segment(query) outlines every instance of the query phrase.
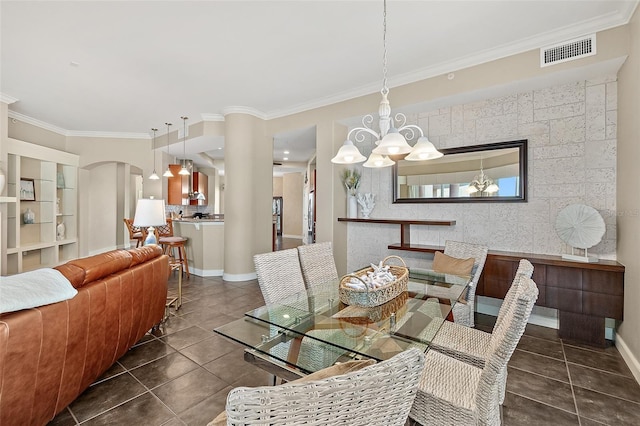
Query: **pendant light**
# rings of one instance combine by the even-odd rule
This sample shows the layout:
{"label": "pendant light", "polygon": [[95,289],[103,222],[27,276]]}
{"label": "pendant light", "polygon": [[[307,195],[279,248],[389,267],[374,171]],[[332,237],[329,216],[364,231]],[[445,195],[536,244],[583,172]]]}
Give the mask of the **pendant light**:
{"label": "pendant light", "polygon": [[190,175],[189,171],[186,166],[187,166],[186,161],[186,120],[189,118],[185,116],[180,117],[183,121],[183,152],[182,167],[178,174],[181,175]]}
{"label": "pendant light", "polygon": [[155,168],[156,162],[156,154],[155,145],[156,137],[156,133],[158,129],[154,128],[152,128],[153,134],[153,145],[152,147],[154,155],[154,162],[153,171],[151,175],[149,177],[150,180],[156,180],[160,179],[160,178],[156,172]]}
{"label": "pendant light", "polygon": [[[170,157],[169,150],[169,144],[170,126],[173,124],[171,123],[165,123],[167,127],[167,153]],[[169,164],[168,163],[167,169],[163,174],[163,176],[168,178],[170,177],[174,177],[173,173],[171,172]]]}
{"label": "pendant light", "polygon": [[[401,155],[411,153],[418,147],[418,153],[407,160],[435,159],[442,155],[426,138],[421,128],[416,125],[407,124],[407,117],[403,113],[391,114],[391,107],[388,99],[389,89],[387,85],[387,1],[383,0],[383,61],[382,65],[383,77],[382,88],[380,92],[382,99],[379,105],[378,116],[379,131],[370,127],[374,120],[373,115],[369,114],[362,118],[363,126],[351,129],[347,135],[347,139],[336,155],[331,161],[338,164],[353,164],[362,162],[366,160],[350,139],[353,134],[355,142],[363,142],[365,135],[369,134],[376,138],[376,146],[372,151],[372,156],[363,166],[376,168],[392,166],[395,162],[387,156],[394,155]],[[412,148],[408,143],[406,139],[413,140],[418,138],[416,146]]]}

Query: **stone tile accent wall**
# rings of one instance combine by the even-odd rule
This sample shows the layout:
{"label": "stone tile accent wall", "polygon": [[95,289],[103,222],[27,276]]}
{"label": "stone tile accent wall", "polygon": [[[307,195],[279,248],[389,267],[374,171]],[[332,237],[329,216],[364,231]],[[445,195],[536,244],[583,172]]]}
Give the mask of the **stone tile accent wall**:
{"label": "stone tile accent wall", "polygon": [[[554,227],[557,213],[569,204],[581,203],[594,207],[604,218],[607,229],[602,241],[589,251],[602,258],[616,259],[616,151],[617,87],[616,76],[606,76],[596,80],[583,81],[428,111],[408,117],[409,122],[419,125],[439,149],[522,139],[528,139],[528,186],[526,203],[462,203],[392,204],[391,169],[369,169],[356,165],[363,175],[359,192],[372,192],[377,195],[376,206],[370,217],[377,218],[454,219],[458,223],[453,227],[411,226],[412,243],[442,245],[448,239],[487,244],[490,249],[556,255],[571,251],[557,236]],[[407,252],[391,252],[386,246],[400,241],[400,227],[396,225],[378,225],[350,223],[348,227],[348,269],[352,270],[383,258],[389,254],[398,254],[412,266],[429,267],[430,261],[426,255]],[[374,145],[370,140],[357,145],[364,155],[368,155]]]}

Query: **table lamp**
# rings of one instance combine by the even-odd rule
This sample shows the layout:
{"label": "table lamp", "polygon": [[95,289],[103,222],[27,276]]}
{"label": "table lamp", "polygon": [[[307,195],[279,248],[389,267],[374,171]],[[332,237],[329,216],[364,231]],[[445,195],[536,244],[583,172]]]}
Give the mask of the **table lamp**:
{"label": "table lamp", "polygon": [[138,199],[133,225],[139,227],[147,227],[147,236],[144,242],[144,245],[154,244],[158,243],[155,233],[155,226],[165,225],[166,223],[165,203],[163,199]]}

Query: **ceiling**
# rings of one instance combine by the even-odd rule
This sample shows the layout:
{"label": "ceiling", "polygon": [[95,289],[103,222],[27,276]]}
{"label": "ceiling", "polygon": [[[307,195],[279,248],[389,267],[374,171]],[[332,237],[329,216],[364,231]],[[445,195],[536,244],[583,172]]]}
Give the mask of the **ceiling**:
{"label": "ceiling", "polygon": [[[180,125],[180,116],[189,115],[189,124],[223,114],[228,107],[250,107],[268,119],[379,91],[382,78],[382,1],[77,1],[41,2],[1,0],[0,5],[1,42],[0,63],[0,92],[4,99],[19,99],[9,107],[11,116],[35,122],[68,135],[114,136],[149,138],[150,128],[157,127],[162,136],[165,121]],[[411,1],[389,0],[387,7],[389,88],[624,24],[632,14],[638,1],[591,0],[575,1]],[[315,132],[313,128],[274,137],[274,162],[305,162],[314,154]],[[188,141],[187,155],[197,162],[209,163],[224,156],[224,138],[203,138]],[[284,150],[290,150],[289,160],[284,161]]]}

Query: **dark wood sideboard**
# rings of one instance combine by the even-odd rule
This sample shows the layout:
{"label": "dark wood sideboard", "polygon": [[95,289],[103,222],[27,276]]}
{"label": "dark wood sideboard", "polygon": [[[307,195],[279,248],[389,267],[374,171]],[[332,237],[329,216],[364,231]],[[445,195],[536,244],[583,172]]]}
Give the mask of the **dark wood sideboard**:
{"label": "dark wood sideboard", "polygon": [[[557,309],[559,318],[559,336],[564,339],[576,340],[599,346],[605,346],[605,318],[623,320],[624,290],[624,277],[625,267],[618,262],[607,260],[601,260],[596,263],[585,263],[566,260],[559,256],[512,252],[494,251],[490,250],[476,291],[477,295],[503,299],[511,284],[521,258],[528,259],[534,266],[533,278],[539,289],[539,296],[536,305]],[[430,253],[443,250],[443,247],[411,244],[409,229],[410,224],[423,225],[444,225],[455,224],[455,221],[413,221],[373,219],[371,223],[396,223],[401,225],[401,243],[388,245],[388,249]],[[367,219],[351,219],[339,218],[338,221],[365,222]]]}

